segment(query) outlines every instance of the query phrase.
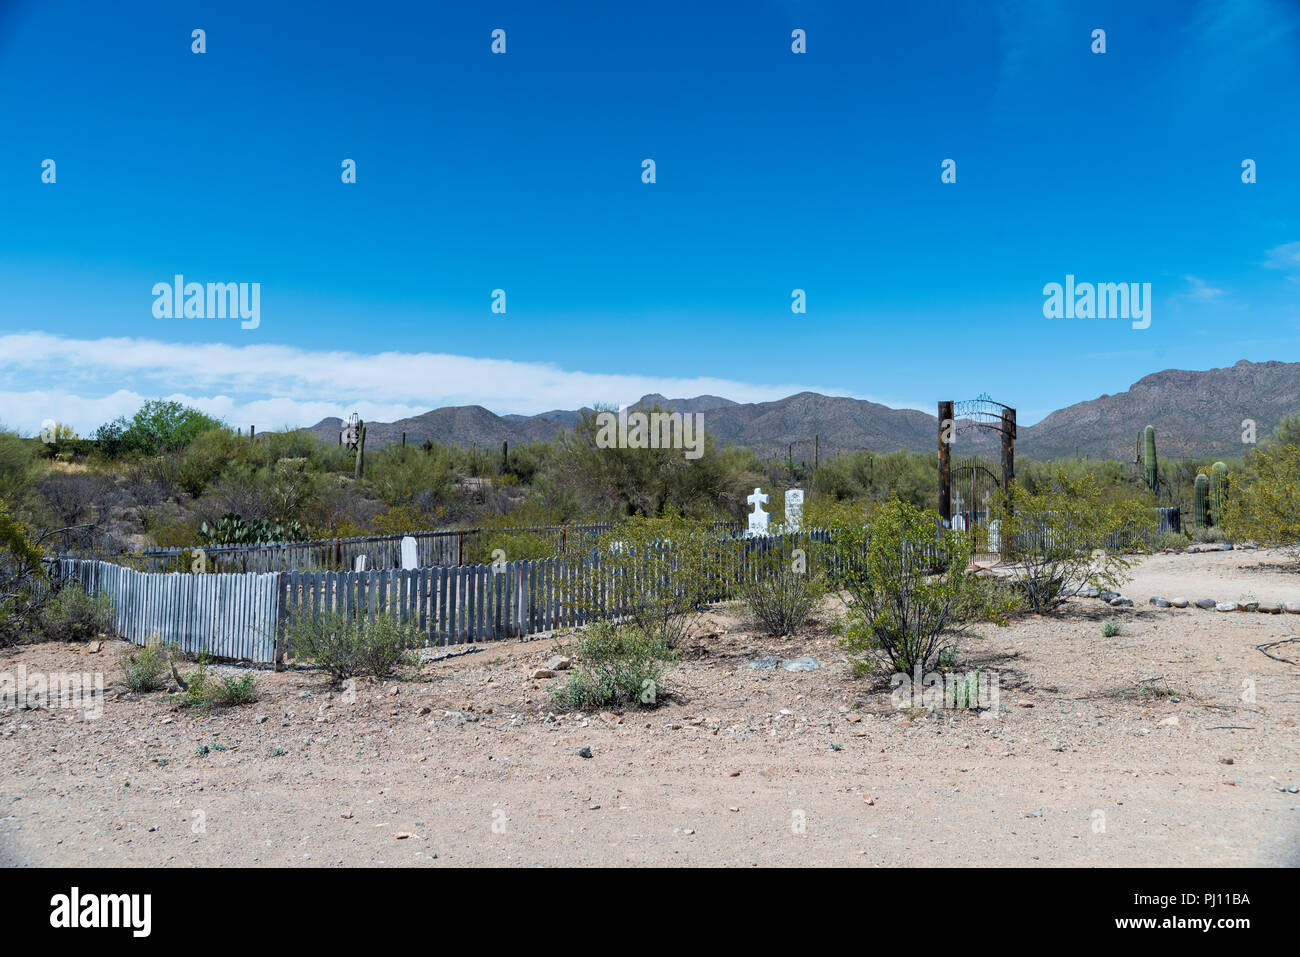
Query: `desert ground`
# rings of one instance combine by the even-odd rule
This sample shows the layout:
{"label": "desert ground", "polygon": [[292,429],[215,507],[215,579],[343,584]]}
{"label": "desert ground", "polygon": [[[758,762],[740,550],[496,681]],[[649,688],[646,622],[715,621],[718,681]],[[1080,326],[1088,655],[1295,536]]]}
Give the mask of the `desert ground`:
{"label": "desert ground", "polygon": [[[205,716],[175,707],[164,693],[125,692],[116,656],[126,643],[26,645],[0,652],[0,672],[102,671],[108,690],[98,719],[62,708],[0,712],[0,863],[7,865],[191,866],[724,865],[1294,866],[1300,863],[1300,792],[1300,714],[1300,666],[1269,658],[1255,647],[1296,634],[1296,616],[1150,607],[1149,596],[1300,602],[1300,568],[1275,553],[1247,550],[1149,556],[1123,590],[1136,605],[1113,609],[1094,598],[1074,598],[1056,617],[1021,616],[1006,627],[983,626],[962,642],[959,664],[999,675],[999,711],[895,709],[886,683],[852,676],[846,651],[829,631],[833,601],[804,634],[779,639],[760,635],[737,608],[722,605],[702,615],[654,710],[557,714],[547,691],[563,678],[529,678],[565,645],[564,636],[430,650],[417,675],[383,684],[359,680],[349,696],[313,670],[258,671],[259,701]],[[817,658],[817,671],[753,670],[747,663],[764,656]],[[1271,649],[1300,663],[1300,642]],[[1120,634],[1103,639],[1102,622],[1120,620]]]}

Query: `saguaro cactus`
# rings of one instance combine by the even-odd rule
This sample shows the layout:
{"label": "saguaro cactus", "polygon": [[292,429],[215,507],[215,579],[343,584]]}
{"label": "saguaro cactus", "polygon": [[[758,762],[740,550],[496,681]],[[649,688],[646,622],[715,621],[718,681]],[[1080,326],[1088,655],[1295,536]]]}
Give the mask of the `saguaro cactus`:
{"label": "saguaro cactus", "polygon": [[1213,524],[1222,525],[1227,494],[1227,465],[1220,460],[1212,466],[1210,477],[1210,504]]}
{"label": "saguaro cactus", "polygon": [[1153,425],[1146,425],[1144,432],[1144,462],[1147,487],[1154,493],[1158,493],[1158,466],[1155,442],[1155,431]]}
{"label": "saguaro cactus", "polygon": [[502,455],[501,474],[506,474],[508,470],[508,440],[503,440],[501,449]]}
{"label": "saguaro cactus", "polygon": [[1202,473],[1195,476],[1194,484],[1194,509],[1197,528],[1206,528],[1209,524],[1209,501],[1208,497],[1209,477]]}

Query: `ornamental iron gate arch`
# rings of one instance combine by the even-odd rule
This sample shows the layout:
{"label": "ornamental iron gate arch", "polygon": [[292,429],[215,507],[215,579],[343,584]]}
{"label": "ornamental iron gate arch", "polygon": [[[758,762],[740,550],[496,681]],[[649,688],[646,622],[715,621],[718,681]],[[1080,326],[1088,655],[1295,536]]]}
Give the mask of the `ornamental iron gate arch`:
{"label": "ornamental iron gate arch", "polygon": [[939,513],[946,527],[952,527],[952,504],[953,474],[951,460],[951,449],[957,435],[977,429],[995,432],[1000,435],[1001,489],[1008,489],[1014,478],[1014,444],[1016,436],[1016,410],[993,400],[985,393],[976,398],[954,402],[950,400],[938,402]]}

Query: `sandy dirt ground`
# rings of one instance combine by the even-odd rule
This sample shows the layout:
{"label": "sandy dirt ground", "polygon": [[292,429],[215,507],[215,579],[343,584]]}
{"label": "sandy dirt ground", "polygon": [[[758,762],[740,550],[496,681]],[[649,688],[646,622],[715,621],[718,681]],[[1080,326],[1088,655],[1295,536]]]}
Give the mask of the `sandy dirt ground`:
{"label": "sandy dirt ground", "polygon": [[[828,629],[832,606],[805,635],[781,639],[761,636],[734,607],[718,607],[703,615],[655,710],[597,714],[556,714],[548,692],[561,678],[530,680],[561,644],[556,638],[478,645],[469,653],[426,662],[412,680],[358,683],[349,697],[313,671],[258,672],[258,702],[205,716],[176,708],[164,693],[137,695],[123,690],[116,641],[92,655],[88,645],[32,645],[0,652],[0,672],[102,672],[107,686],[100,718],[61,708],[0,711],[0,863],[7,865],[354,865],[419,866],[496,865],[846,865],[1213,866],[1300,865],[1300,767],[1300,666],[1270,659],[1255,647],[1297,633],[1297,616],[1153,608],[1148,596],[1300,601],[1300,571],[1268,552],[1234,551],[1148,557],[1125,590],[1136,607],[1112,610],[1096,599],[1075,599],[1055,618],[1026,616],[963,641],[959,664],[998,675],[999,711],[896,709],[887,685],[851,676],[846,651]],[[823,669],[755,671],[745,663],[766,656],[815,656]],[[1123,625],[1117,637],[1102,638],[1102,622],[1113,617]],[[1274,652],[1300,661],[1300,642]]]}

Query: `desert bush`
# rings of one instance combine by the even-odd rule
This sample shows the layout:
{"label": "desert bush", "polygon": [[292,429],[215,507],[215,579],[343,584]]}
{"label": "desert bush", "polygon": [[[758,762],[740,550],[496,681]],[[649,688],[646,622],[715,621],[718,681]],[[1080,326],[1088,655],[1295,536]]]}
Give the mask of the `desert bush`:
{"label": "desert bush", "polygon": [[164,686],[170,662],[167,652],[156,639],[151,639],[145,646],[129,649],[122,653],[119,662],[124,674],[125,682],[130,691],[143,693],[158,690]]}
{"label": "desert bush", "polygon": [[17,643],[36,629],[40,610],[48,596],[44,571],[41,564],[43,555],[27,526],[12,516],[8,504],[0,498],[0,647]]}
{"label": "desert bush", "polygon": [[450,457],[446,449],[436,445],[428,452],[412,446],[390,445],[367,457],[366,478],[377,495],[389,506],[411,503],[428,512],[449,498],[453,490],[453,479]]}
{"label": "desert bush", "polygon": [[39,631],[45,639],[55,641],[82,641],[90,639],[101,633],[112,631],[114,626],[112,603],[106,595],[92,595],[78,585],[66,584],[45,601],[39,612]]}
{"label": "desert bush", "polygon": [[885,662],[895,671],[929,670],[952,645],[952,632],[976,617],[1005,621],[982,601],[971,576],[967,572],[971,545],[965,534],[943,527],[937,513],[895,498],[874,511],[868,529],[859,517],[841,517],[833,527],[832,548],[837,560],[831,582],[848,593],[848,610],[844,625],[845,641],[856,669],[870,671]]}
{"label": "desert bush", "polygon": [[286,637],[292,655],[314,662],[325,670],[336,683],[349,678],[368,675],[381,679],[391,677],[402,667],[414,664],[413,650],[422,644],[424,634],[415,623],[403,622],[383,613],[371,620],[348,614],[332,612],[319,617],[301,616],[291,621],[287,628]]}
{"label": "desert bush", "polygon": [[206,657],[201,656],[194,670],[180,677],[182,689],[174,698],[178,707],[194,709],[205,712],[218,708],[234,707],[255,701],[257,697],[256,681],[252,671],[237,675],[211,675],[208,671]]}
{"label": "desert bush", "polygon": [[779,636],[792,634],[809,620],[826,591],[824,573],[807,565],[811,546],[806,537],[780,539],[777,545],[750,557],[750,563],[753,573],[738,589],[739,599],[751,617],[768,635]]}
{"label": "desert bush", "polygon": [[1027,606],[1035,612],[1051,612],[1089,584],[1102,588],[1119,588],[1127,579],[1127,571],[1134,563],[1133,555],[1146,554],[1157,520],[1147,504],[1138,499],[1114,499],[1102,493],[1093,474],[1085,473],[1075,481],[1060,471],[1053,482],[1031,492],[1014,482],[995,508],[1003,541],[1010,544],[1013,561],[1009,566],[1011,578],[1024,595]]}
{"label": "desert bush", "polygon": [[215,428],[197,434],[184,450],[179,455],[174,475],[176,484],[191,495],[198,498],[216,480],[241,449],[241,443],[229,429]]}
{"label": "desert bush", "polygon": [[607,622],[598,622],[587,629],[569,652],[575,660],[575,665],[563,684],[551,693],[556,704],[566,708],[585,709],[615,705],[634,705],[640,707],[653,707],[658,701],[663,676],[670,663],[676,659],[678,653],[663,640],[649,635],[634,626],[619,627]]}
{"label": "desert bush", "polygon": [[1173,550],[1183,550],[1189,545],[1189,538],[1184,533],[1168,531],[1155,536],[1152,548],[1157,551],[1168,549]]}
{"label": "desert bush", "polygon": [[[1224,513],[1223,531],[1234,541],[1252,541],[1264,547],[1294,548],[1300,545],[1300,445],[1288,440],[1264,446],[1251,452],[1245,459],[1241,473],[1236,476],[1231,495],[1227,497]],[[1279,436],[1288,437],[1293,426],[1288,423],[1288,432],[1279,431]]]}
{"label": "desert bush", "polygon": [[1121,627],[1118,620],[1111,619],[1103,623],[1102,630],[1103,637],[1108,638],[1115,637],[1120,633]]}
{"label": "desert bush", "polygon": [[1223,528],[1217,526],[1197,527],[1193,536],[1193,540],[1199,544],[1221,544],[1229,541],[1228,535]]}
{"label": "desert bush", "polygon": [[598,568],[608,587],[605,592],[589,587],[587,575],[575,574],[567,579],[559,568],[556,583],[563,602],[591,618],[601,617],[607,609],[620,611],[640,633],[675,648],[687,634],[703,606],[722,597],[735,560],[735,542],[721,540],[702,522],[671,513],[659,518],[633,517],[600,534],[593,545],[579,537],[570,537],[564,566],[571,569]]}

